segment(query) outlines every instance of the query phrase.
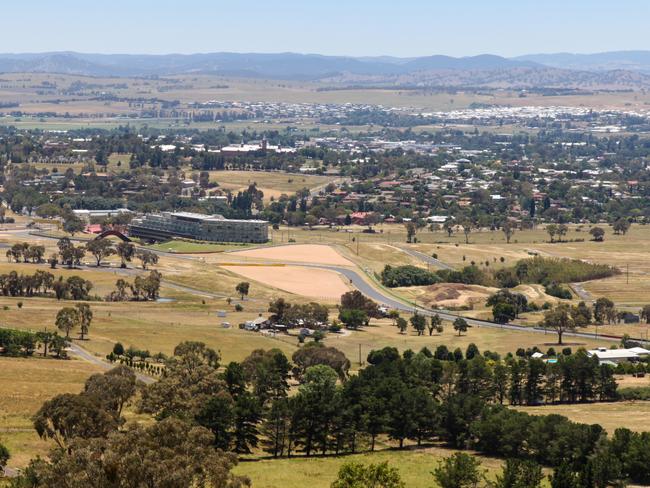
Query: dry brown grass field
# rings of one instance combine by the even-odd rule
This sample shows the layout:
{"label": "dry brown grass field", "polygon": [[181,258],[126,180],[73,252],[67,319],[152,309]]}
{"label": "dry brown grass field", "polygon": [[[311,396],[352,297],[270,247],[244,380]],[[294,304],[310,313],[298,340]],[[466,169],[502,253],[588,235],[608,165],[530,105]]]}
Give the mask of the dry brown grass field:
{"label": "dry brown grass field", "polygon": [[650,425],[647,418],[650,413],[650,402],[644,401],[628,401],[624,402],[576,404],[570,405],[553,405],[534,407],[521,407],[516,409],[532,415],[542,415],[557,414],[565,416],[571,420],[577,422],[591,424],[600,424],[607,430],[610,435],[618,428],[627,428],[634,431],[650,431]]}
{"label": "dry brown grass field", "polygon": [[259,189],[264,193],[264,198],[268,200],[272,197],[277,199],[283,194],[290,195],[305,188],[312,189],[328,183],[332,179],[326,176],[297,174],[280,172],[250,171],[224,170],[226,171],[210,171],[210,180],[218,183],[222,188],[236,192],[247,189],[249,185],[255,183]]}
{"label": "dry brown grass field", "polygon": [[39,439],[32,427],[31,416],[36,412],[43,402],[58,394],[65,393],[76,393],[80,391],[87,377],[100,370],[95,366],[82,360],[64,360],[33,358],[26,359],[16,358],[0,358],[0,392],[0,439],[8,448],[12,454],[10,467],[24,467],[34,455],[46,455],[51,445]]}
{"label": "dry brown grass field", "polygon": [[[99,90],[122,99],[177,100],[184,104],[214,100],[256,102],[315,103],[345,103],[370,104],[419,109],[425,111],[445,111],[468,108],[474,103],[509,106],[587,106],[596,109],[646,109],[650,102],[650,94],[637,92],[621,93],[596,92],[590,95],[568,96],[544,96],[531,94],[522,98],[519,90],[502,90],[478,93],[459,90],[451,94],[423,90],[385,89],[334,89],[329,85],[317,82],[233,78],[205,75],[190,75],[143,79],[87,77],[61,74],[19,74],[4,74],[0,86],[0,102],[18,102],[20,111],[26,116],[0,118],[0,124],[26,128],[45,128],[53,130],[66,130],[92,127],[109,129],[127,125],[134,127],[154,127],[163,129],[186,128],[206,129],[224,126],[233,130],[284,129],[288,126],[284,119],[265,121],[263,125],[258,121],[212,122],[193,122],[179,118],[141,118],[141,109],[155,110],[161,107],[159,102],[146,102],[143,107],[130,106],[127,100],[113,101],[92,99],[92,92]],[[303,131],[322,130],[340,131],[344,128],[354,131],[366,131],[373,126],[336,126],[319,125],[315,119],[292,120],[292,125]],[[62,93],[76,81],[93,87],[78,93]],[[482,129],[502,132],[521,132],[521,127],[499,127]],[[437,130],[436,126],[422,126],[415,130]],[[473,131],[474,126],[458,126],[460,130]],[[48,89],[43,83],[55,84],[54,88]],[[52,113],[56,116],[41,117],[42,113]]]}

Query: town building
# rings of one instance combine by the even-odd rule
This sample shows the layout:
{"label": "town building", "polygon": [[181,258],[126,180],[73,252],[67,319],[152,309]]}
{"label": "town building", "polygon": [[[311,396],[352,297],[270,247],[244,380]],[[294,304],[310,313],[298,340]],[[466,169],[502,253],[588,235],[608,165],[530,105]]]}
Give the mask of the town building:
{"label": "town building", "polygon": [[90,222],[94,218],[108,218],[116,216],[122,214],[127,213],[131,213],[130,209],[122,208],[116,209],[103,209],[99,210],[77,209],[73,210],[74,215],[80,219],[86,222]]}
{"label": "town building", "polygon": [[177,237],[206,241],[221,242],[264,243],[268,241],[268,222],[260,220],[243,220],[227,219],[221,215],[208,215],[186,212],[165,212],[158,214],[147,214],[139,218],[133,219],[129,227],[129,236],[154,241],[165,241]]}

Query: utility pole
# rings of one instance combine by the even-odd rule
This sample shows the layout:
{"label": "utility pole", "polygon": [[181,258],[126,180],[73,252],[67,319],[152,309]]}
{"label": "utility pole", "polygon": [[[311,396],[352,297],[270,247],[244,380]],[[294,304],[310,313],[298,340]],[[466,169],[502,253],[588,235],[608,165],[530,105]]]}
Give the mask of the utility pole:
{"label": "utility pole", "polygon": [[358,257],[359,253],[359,240],[360,240],[358,236],[357,235],[356,244],[356,254]]}
{"label": "utility pole", "polygon": [[358,351],[359,357],[358,355],[359,366],[363,365],[362,364],[362,347],[360,342],[358,345],[359,349],[359,353]]}

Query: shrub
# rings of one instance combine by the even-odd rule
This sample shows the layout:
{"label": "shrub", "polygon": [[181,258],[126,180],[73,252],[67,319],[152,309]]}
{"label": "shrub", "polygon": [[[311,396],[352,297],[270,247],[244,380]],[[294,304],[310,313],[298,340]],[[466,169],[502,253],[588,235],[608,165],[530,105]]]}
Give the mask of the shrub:
{"label": "shrub", "polygon": [[620,400],[650,400],[650,387],[629,387],[627,388],[620,388],[617,390]]}
{"label": "shrub", "polygon": [[461,271],[453,270],[440,270],[436,273],[443,282],[473,284],[486,286],[490,286],[494,284],[491,275],[474,265],[464,267]]}
{"label": "shrub", "polygon": [[552,296],[562,299],[570,300],[572,298],[572,294],[570,290],[559,285],[555,283],[545,286],[545,293]]}
{"label": "shrub", "polygon": [[440,282],[441,278],[436,274],[419,267],[409,265],[394,267],[386,265],[380,276],[382,284],[387,287],[414,286],[422,286],[435,284]]}

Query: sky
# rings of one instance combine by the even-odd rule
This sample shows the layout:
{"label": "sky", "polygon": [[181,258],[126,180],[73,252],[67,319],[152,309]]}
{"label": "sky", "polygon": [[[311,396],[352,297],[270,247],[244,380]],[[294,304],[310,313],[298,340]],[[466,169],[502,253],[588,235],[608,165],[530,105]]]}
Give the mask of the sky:
{"label": "sky", "polygon": [[547,52],[567,52],[586,53],[621,50],[650,50],[650,38],[647,34],[647,21],[650,10],[650,0],[299,0],[181,0],[92,0],[8,0],[3,2],[0,35],[0,53],[66,51],[105,53],[185,53],[226,51],[235,52],[291,52],[357,56],[388,55],[406,57],[439,54],[463,56],[487,53],[509,56]]}

